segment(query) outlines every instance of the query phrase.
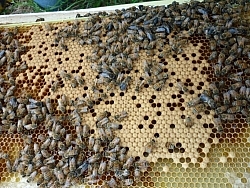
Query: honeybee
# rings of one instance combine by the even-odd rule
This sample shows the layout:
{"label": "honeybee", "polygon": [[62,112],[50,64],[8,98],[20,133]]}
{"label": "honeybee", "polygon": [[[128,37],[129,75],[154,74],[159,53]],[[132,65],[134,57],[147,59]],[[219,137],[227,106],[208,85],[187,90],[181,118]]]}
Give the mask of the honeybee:
{"label": "honeybee", "polygon": [[90,138],[89,136],[88,143],[88,150],[92,150],[95,142],[95,139],[92,135]]}
{"label": "honeybee", "polygon": [[85,124],[84,126],[83,124],[83,133],[82,134],[83,138],[84,138],[88,137],[90,133],[88,132],[90,132],[90,128],[89,125]]}
{"label": "honeybee", "polygon": [[51,138],[50,137],[48,138],[42,143],[41,148],[43,150],[48,148],[51,143]]}
{"label": "honeybee", "polygon": [[120,122],[121,121],[128,116],[128,113],[126,111],[122,111],[123,112],[119,112],[121,113],[116,115],[115,114],[114,119]]}
{"label": "honeybee", "polygon": [[102,155],[99,153],[97,153],[93,155],[87,159],[88,163],[92,164],[95,163],[101,159]]}
{"label": "honeybee", "polygon": [[51,85],[51,90],[52,92],[56,92],[60,86],[58,81],[54,81]]}
{"label": "honeybee", "polygon": [[220,64],[223,64],[225,60],[226,56],[225,54],[221,52],[218,57],[218,62],[216,63]]}
{"label": "honeybee", "polygon": [[213,109],[217,108],[216,107],[216,104],[214,100],[206,94],[204,93],[203,92],[200,96],[201,103],[202,102],[204,102],[208,104],[208,106],[209,106]]}
{"label": "honeybee", "polygon": [[120,86],[120,90],[125,91],[127,89],[128,85],[131,80],[131,78],[132,77],[128,76],[120,83],[119,88]]}
{"label": "honeybee", "polygon": [[108,117],[104,117],[104,118],[97,122],[96,125],[99,129],[100,128],[102,127],[109,122],[109,121]]}
{"label": "honeybee", "polygon": [[77,76],[76,74],[75,79],[80,86],[84,85],[85,82],[83,78],[81,78],[78,74]]}
{"label": "honeybee", "polygon": [[163,87],[165,84],[166,80],[161,80],[153,84],[153,89],[157,91],[160,91]]}
{"label": "honeybee", "polygon": [[194,124],[194,122],[192,118],[188,116],[187,116],[184,121],[184,122],[187,128],[188,127],[189,128],[193,126]]}
{"label": "honeybee", "polygon": [[105,161],[101,161],[100,166],[99,164],[98,174],[101,175],[105,173],[107,168],[107,162]]}
{"label": "honeybee", "polygon": [[209,57],[208,60],[213,60],[217,58],[218,56],[218,52],[217,51],[213,51]]}
{"label": "honeybee", "polygon": [[247,106],[248,102],[249,101],[243,100],[235,100],[237,101],[233,101],[232,104],[234,106],[244,106],[242,107]]}
{"label": "honeybee", "polygon": [[136,82],[135,91],[139,93],[143,85],[144,81],[145,80],[140,80]]}
{"label": "honeybee", "polygon": [[226,121],[233,121],[235,119],[235,115],[233,114],[221,114],[220,116],[221,120]]}
{"label": "honeybee", "polygon": [[115,179],[113,178],[110,179],[110,180],[106,182],[110,188],[114,188],[118,187],[118,185]]}
{"label": "honeybee", "polygon": [[134,182],[134,180],[130,178],[123,180],[124,185],[129,186],[133,184]]}
{"label": "honeybee", "polygon": [[63,103],[62,99],[58,99],[57,102],[58,100],[58,109],[63,113],[67,112],[66,111],[66,107]]}
{"label": "honeybee", "polygon": [[28,125],[23,125],[24,128],[28,130],[33,130],[37,128],[37,124],[26,124]]}
{"label": "honeybee", "polygon": [[177,88],[181,91],[186,92],[188,91],[188,89],[181,81],[177,81],[176,84]]}
{"label": "honeybee", "polygon": [[113,148],[120,143],[120,138],[119,137],[115,137],[109,144],[109,146],[108,144],[109,148],[113,149],[111,148]]}
{"label": "honeybee", "polygon": [[232,107],[231,107],[227,109],[227,113],[232,114],[239,113],[241,111],[241,107],[239,106],[234,106]]}
{"label": "honeybee", "polygon": [[78,85],[78,83],[76,79],[74,77],[71,81],[71,83],[70,83],[72,88],[76,88]]}
{"label": "honeybee", "polygon": [[192,100],[188,102],[187,101],[187,106],[190,107],[192,107],[200,103],[201,102],[200,97],[196,97],[198,98],[195,98]]}
{"label": "honeybee", "polygon": [[231,84],[229,88],[232,90],[236,90],[241,87],[242,87],[243,83],[242,85],[242,82],[237,82],[233,84]]}
{"label": "honeybee", "polygon": [[203,103],[201,103],[196,105],[192,108],[194,109],[192,110],[194,114],[198,114],[204,111],[206,107],[207,106]]}
{"label": "honeybee", "polygon": [[81,148],[81,149],[85,149],[86,147],[86,146],[81,137],[77,137],[75,140],[75,144]]}
{"label": "honeybee", "polygon": [[85,157],[85,153],[84,152],[80,152],[76,159],[76,165],[79,166],[82,164],[83,164]]}
{"label": "honeybee", "polygon": [[73,76],[65,71],[66,70],[61,70],[59,74],[61,78],[65,79],[67,81],[71,79],[72,77]]}
{"label": "honeybee", "polygon": [[145,148],[143,154],[144,157],[148,157],[149,155],[156,146],[156,142],[153,138],[150,142],[146,143]]}
{"label": "honeybee", "polygon": [[12,172],[12,168],[11,163],[9,159],[7,159],[6,162],[6,167],[8,172],[11,173]]}
{"label": "honeybee", "polygon": [[227,111],[228,107],[227,105],[223,105],[225,106],[221,106],[215,109],[216,114],[220,114],[226,111]]}

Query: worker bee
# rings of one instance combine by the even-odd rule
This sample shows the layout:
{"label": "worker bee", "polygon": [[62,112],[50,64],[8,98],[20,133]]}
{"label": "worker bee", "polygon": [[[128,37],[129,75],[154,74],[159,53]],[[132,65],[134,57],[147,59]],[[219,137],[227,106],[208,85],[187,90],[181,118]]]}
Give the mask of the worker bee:
{"label": "worker bee", "polygon": [[102,127],[109,122],[109,121],[108,117],[104,117],[104,118],[97,122],[96,125],[99,129],[100,128]]}
{"label": "worker bee", "polygon": [[148,157],[149,155],[156,146],[156,142],[153,138],[151,141],[150,139],[150,143],[149,141],[145,146],[145,148],[143,154],[144,157]]}
{"label": "worker bee", "polygon": [[194,124],[194,122],[192,118],[188,116],[187,116],[184,121],[184,122],[187,128],[188,127],[189,128],[193,126]]}
{"label": "worker bee", "polygon": [[241,111],[241,107],[239,106],[234,106],[229,108],[228,107],[227,112],[228,114],[232,114],[239,113]]}
{"label": "worker bee", "polygon": [[192,107],[200,103],[201,102],[200,97],[196,97],[198,98],[195,98],[192,100],[188,102],[187,101],[187,106],[190,107]]}
{"label": "worker bee", "polygon": [[78,74],[77,76],[76,74],[75,79],[80,86],[84,85],[85,82],[83,78],[81,78]]}
{"label": "worker bee", "polygon": [[73,76],[65,71],[66,70],[61,70],[59,74],[61,78],[65,79],[67,81],[71,79],[72,77]]}
{"label": "worker bee", "polygon": [[220,114],[220,116],[219,116],[221,120],[226,121],[233,121],[235,119],[235,115],[233,114],[229,114],[223,113],[225,114]]}
{"label": "worker bee", "polygon": [[45,101],[45,103],[49,113],[52,114],[53,114],[54,111],[53,108],[50,98],[46,98]]}
{"label": "worker bee", "polygon": [[213,64],[214,72],[215,76],[219,77],[221,73],[222,68],[222,64],[215,64],[214,66]]}
{"label": "worker bee", "polygon": [[207,106],[203,103],[199,103],[201,104],[198,104],[194,106],[192,111],[194,114],[198,114],[204,111],[206,107]]}
{"label": "worker bee", "polygon": [[249,39],[246,38],[241,36],[237,36],[237,38],[238,46],[243,49],[245,47],[245,43],[249,42]]}
{"label": "worker bee", "polygon": [[225,112],[226,110],[227,112],[228,106],[226,105],[222,106],[221,106],[215,109],[216,114],[220,114]]}
{"label": "worker bee", "polygon": [[51,138],[50,137],[48,138],[42,143],[41,147],[42,151],[43,149],[47,149],[49,146],[51,142]]}
{"label": "worker bee", "polygon": [[229,90],[228,93],[230,94],[231,98],[235,99],[236,100],[240,99],[241,97],[239,93],[234,90]]}
{"label": "worker bee", "polygon": [[134,182],[134,180],[130,178],[123,180],[123,182],[125,186],[129,186],[133,184]]}
{"label": "worker bee", "polygon": [[112,149],[113,148],[118,144],[119,144],[120,140],[120,138],[119,137],[115,137],[109,144],[108,147]]}
{"label": "worker bee", "polygon": [[77,82],[76,78],[74,78],[72,79],[70,84],[72,88],[76,88],[78,86],[78,82]]}
{"label": "worker bee", "polygon": [[[234,106],[243,106],[241,107],[247,106],[248,102],[247,100],[235,100],[237,101],[233,101],[232,104]],[[241,112],[242,112],[242,111],[241,110]]]}
{"label": "worker bee", "polygon": [[242,76],[240,76],[244,73],[243,72],[239,72],[237,73],[231,74],[227,77],[231,80],[237,82],[241,82],[242,80]]}
{"label": "worker bee", "polygon": [[56,92],[60,86],[58,81],[53,81],[55,82],[52,82],[51,86],[51,90],[52,92]]}
{"label": "worker bee", "polygon": [[237,82],[233,84],[231,84],[229,88],[232,90],[236,90],[240,88],[240,86],[241,88],[243,84],[241,83],[243,82]]}
{"label": "worker bee", "polygon": [[144,81],[145,80],[140,80],[136,82],[135,91],[139,93],[143,85]]}
{"label": "worker bee", "polygon": [[223,101],[225,105],[229,105],[230,103],[230,93],[228,92],[224,92],[223,95]]}
{"label": "worker bee", "polygon": [[125,91],[126,90],[128,85],[131,80],[131,77],[129,76],[127,76],[120,84],[119,86],[120,90]]}
{"label": "worker bee", "polygon": [[102,155],[99,153],[97,153],[93,155],[87,159],[88,163],[92,164],[95,163],[101,159]]}
{"label": "worker bee", "polygon": [[200,101],[203,102],[207,103],[209,107],[212,107],[210,108],[214,109],[216,108],[216,104],[214,100],[206,94],[204,93],[203,92],[200,96]]}
{"label": "worker bee", "polygon": [[90,132],[90,128],[89,125],[85,124],[84,126],[83,124],[83,133],[82,134],[83,138],[84,138],[88,137],[90,133],[88,132]]}
{"label": "worker bee", "polygon": [[249,117],[250,113],[249,109],[245,108],[242,108],[241,112],[243,116],[248,117]]}
{"label": "worker bee", "polygon": [[221,71],[220,74],[222,76],[224,76],[228,74],[232,67],[232,65],[231,65],[227,64],[229,65],[224,66]]}
{"label": "worker bee", "polygon": [[75,144],[81,148],[81,149],[85,149],[86,147],[86,146],[81,137],[77,137],[75,140]]}
{"label": "worker bee", "polygon": [[153,89],[157,91],[160,91],[163,87],[165,84],[166,80],[161,80],[153,84]]}
{"label": "worker bee", "polygon": [[88,143],[88,150],[92,150],[95,142],[95,139],[92,135],[90,138],[89,136]]}
{"label": "worker bee", "polygon": [[0,159],[3,159],[8,160],[9,159],[9,155],[7,153],[1,152],[0,153]]}
{"label": "worker bee", "polygon": [[62,99],[58,99],[57,102],[58,100],[58,109],[63,113],[67,112],[66,111],[66,107],[63,103]]}
{"label": "worker bee", "polygon": [[101,162],[98,169],[98,174],[101,175],[105,173],[107,168],[107,162],[105,161],[101,161]]}
{"label": "worker bee", "polygon": [[220,64],[223,64],[225,60],[226,56],[225,54],[221,52],[218,57],[218,62],[216,63]]}
{"label": "worker bee", "polygon": [[250,79],[248,79],[246,80],[245,81],[246,88],[247,86],[249,89],[250,85]]}
{"label": "worker bee", "polygon": [[218,52],[217,51],[213,51],[209,57],[208,60],[213,60],[217,58],[218,56]]}
{"label": "worker bee", "polygon": [[114,188],[118,187],[118,185],[115,179],[113,178],[110,179],[110,180],[106,182],[110,188]]}
{"label": "worker bee", "polygon": [[232,64],[230,63],[236,59],[236,56],[232,54],[225,60],[225,64],[227,65]]}
{"label": "worker bee", "polygon": [[181,81],[177,81],[176,84],[177,88],[181,91],[186,92],[188,91],[188,89]]}
{"label": "worker bee", "polygon": [[123,111],[118,114],[114,116],[114,119],[120,122],[121,121],[128,116],[128,113],[125,111]]}
{"label": "worker bee", "polygon": [[37,128],[37,124],[26,124],[28,125],[23,125],[25,129],[29,130],[33,130]]}

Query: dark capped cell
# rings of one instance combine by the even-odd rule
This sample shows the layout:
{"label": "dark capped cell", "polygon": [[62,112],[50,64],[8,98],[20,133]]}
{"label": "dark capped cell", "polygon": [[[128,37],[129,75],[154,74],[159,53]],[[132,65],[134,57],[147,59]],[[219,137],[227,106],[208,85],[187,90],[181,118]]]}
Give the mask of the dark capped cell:
{"label": "dark capped cell", "polygon": [[160,134],[159,136],[159,133],[155,133],[154,136],[155,138],[159,138]]}
{"label": "dark capped cell", "polygon": [[153,124],[149,124],[149,129],[153,129],[154,127],[154,125]]}
{"label": "dark capped cell", "polygon": [[143,127],[142,123],[141,125],[140,123],[138,126],[139,129],[142,129]]}
{"label": "dark capped cell", "polygon": [[136,104],[136,107],[139,108],[141,107],[141,104],[137,103],[139,104]]}
{"label": "dark capped cell", "polygon": [[156,95],[152,95],[151,97],[152,99],[156,99]]}
{"label": "dark capped cell", "polygon": [[175,128],[175,124],[170,124],[170,128],[173,129]]}
{"label": "dark capped cell", "polygon": [[144,120],[148,120],[150,118],[148,116],[144,116]]}

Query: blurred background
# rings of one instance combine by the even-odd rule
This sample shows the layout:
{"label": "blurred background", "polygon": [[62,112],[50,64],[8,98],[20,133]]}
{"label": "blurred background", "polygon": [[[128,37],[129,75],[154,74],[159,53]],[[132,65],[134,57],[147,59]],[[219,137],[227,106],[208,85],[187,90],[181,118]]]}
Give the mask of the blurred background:
{"label": "blurred background", "polygon": [[63,11],[81,9],[92,8],[106,6],[116,5],[123,4],[136,3],[152,1],[153,0],[0,0],[0,14],[4,15],[5,14],[14,14],[29,13],[38,12],[59,11]]}

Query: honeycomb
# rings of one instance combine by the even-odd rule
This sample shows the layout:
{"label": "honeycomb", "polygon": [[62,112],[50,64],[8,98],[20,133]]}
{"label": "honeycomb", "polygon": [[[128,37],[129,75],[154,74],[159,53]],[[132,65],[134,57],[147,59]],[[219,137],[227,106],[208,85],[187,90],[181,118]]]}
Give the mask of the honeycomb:
{"label": "honeycomb", "polygon": [[[145,50],[140,50],[138,59],[133,62],[133,70],[122,72],[126,75],[132,76],[132,80],[126,91],[121,91],[118,87],[106,93],[106,88],[100,86],[99,91],[108,95],[106,99],[98,99],[90,112],[82,116],[84,123],[91,126],[91,134],[96,134],[96,118],[102,111],[107,111],[114,115],[122,111],[126,111],[130,115],[122,121],[122,129],[115,132],[116,136],[120,137],[122,145],[129,148],[127,156],[134,156],[136,160],[143,159],[148,160],[150,165],[133,187],[250,187],[250,158],[249,153],[250,141],[249,137],[250,129],[243,116],[238,114],[236,119],[231,123],[223,123],[224,132],[219,134],[213,120],[215,116],[214,111],[208,108],[198,114],[194,114],[191,108],[187,107],[187,102],[199,96],[204,90],[208,89],[211,82],[219,80],[213,74],[212,61],[208,60],[211,53],[209,41],[205,35],[195,34],[187,38],[188,43],[180,54],[173,54],[166,58],[160,56],[161,50],[156,50],[150,57]],[[98,74],[91,69],[91,63],[88,57],[92,56],[94,45],[81,45],[73,38],[68,38],[65,42],[67,46],[66,50],[62,49],[54,42],[56,34],[59,30],[73,24],[73,22],[66,22],[54,23],[51,31],[46,28],[46,23],[27,27],[20,27],[19,32],[16,37],[28,50],[22,55],[17,65],[27,62],[28,69],[16,75],[17,90],[15,94],[19,96],[23,93],[27,93],[37,100],[42,101],[49,97],[53,106],[57,107],[57,101],[64,93],[70,99],[74,100],[78,97],[94,96],[92,87]],[[141,63],[145,60],[155,61],[163,65],[163,71],[170,75],[161,91],[156,91],[147,84],[144,84],[140,92],[135,92],[134,88],[138,79],[143,79],[143,68]],[[19,152],[23,147],[23,140],[21,134],[11,134],[5,133],[0,135],[0,151],[8,153],[12,162],[17,157]],[[0,159],[0,177],[1,187],[36,187],[35,183],[28,183],[19,173],[8,173],[4,159]],[[71,83],[60,78],[59,74],[62,69],[73,75],[81,75],[85,81],[84,86],[72,88]],[[36,143],[40,142],[37,135],[48,134],[42,124],[38,129],[29,132]],[[155,139],[157,145],[148,156],[143,155],[146,145],[151,139]],[[75,130],[66,120],[63,125],[67,132],[75,135]],[[177,80],[181,81],[189,89],[186,93],[177,88]],[[186,127],[185,122],[186,117],[190,117],[194,120],[194,124],[191,128]],[[108,174],[100,179],[96,187],[100,186],[103,181],[110,180],[113,174]],[[55,93],[51,91],[52,85],[57,80],[60,85]],[[78,19],[79,31],[84,30],[84,20]],[[6,65],[0,68],[1,75],[6,74]],[[174,32],[167,36],[167,42],[178,33]],[[72,107],[67,107],[66,115],[71,113]],[[54,115],[61,115],[60,111],[56,110]],[[173,143],[174,147],[170,148],[167,143]],[[250,63],[247,58],[242,59]],[[237,72],[236,68],[231,72]],[[87,188],[93,185],[86,185]]]}

